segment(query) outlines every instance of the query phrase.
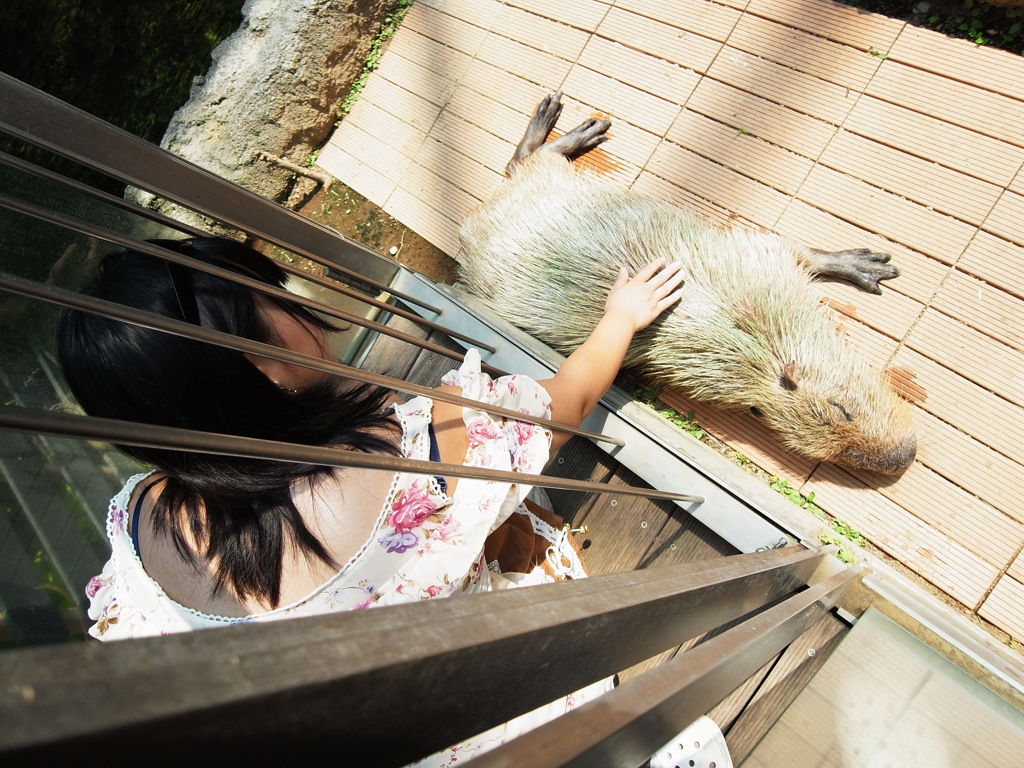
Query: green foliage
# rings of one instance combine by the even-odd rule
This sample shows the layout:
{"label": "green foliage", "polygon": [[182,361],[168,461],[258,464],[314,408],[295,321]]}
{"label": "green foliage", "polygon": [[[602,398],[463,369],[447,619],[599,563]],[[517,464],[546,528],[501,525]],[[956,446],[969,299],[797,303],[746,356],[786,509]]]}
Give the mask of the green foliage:
{"label": "green foliage", "polygon": [[385,17],[380,29],[373,40],[364,66],[360,74],[354,82],[349,92],[343,100],[339,110],[339,118],[350,112],[364,87],[370,75],[379,65],[387,43],[399,28],[401,22],[414,0],[398,0],[391,14]]}
{"label": "green foliage", "polygon": [[639,388],[635,388],[631,393],[635,399],[647,406],[676,426],[684,430],[697,439],[702,439],[707,435],[706,431],[696,422],[694,412],[688,412],[685,416],[661,402],[652,391]]}
{"label": "green foliage", "polygon": [[[125,3],[118,0],[6,0],[0,6],[0,70],[16,78],[149,141],[159,143],[174,112],[188,99],[193,79],[209,70],[212,49],[240,25],[243,0],[149,0],[139,3]],[[19,143],[3,142],[3,148],[25,154]],[[29,160],[43,162],[38,153],[28,152]],[[107,182],[104,187],[116,192],[121,187]]]}
{"label": "green foliage", "polygon": [[[970,40],[977,45],[1001,48],[1019,54],[1024,53],[1024,38],[1021,34],[1024,24],[1020,20],[1024,15],[1024,9],[994,6],[979,0],[964,0],[942,3],[917,0],[840,0],[847,4],[861,9],[886,15],[954,37]],[[884,59],[885,55],[871,49],[867,52]]]}
{"label": "green foliage", "polygon": [[824,517],[824,513],[813,501],[815,495],[813,492],[805,496],[791,486],[788,480],[783,479],[777,476],[772,476],[770,483],[770,487],[787,498],[787,499],[801,508],[810,511],[820,517]]}
{"label": "green foliage", "polygon": [[835,556],[842,562],[849,564],[856,563],[858,559],[854,551],[849,548],[844,540],[828,529],[823,529],[818,535],[819,541],[825,545],[834,545],[840,548]]}

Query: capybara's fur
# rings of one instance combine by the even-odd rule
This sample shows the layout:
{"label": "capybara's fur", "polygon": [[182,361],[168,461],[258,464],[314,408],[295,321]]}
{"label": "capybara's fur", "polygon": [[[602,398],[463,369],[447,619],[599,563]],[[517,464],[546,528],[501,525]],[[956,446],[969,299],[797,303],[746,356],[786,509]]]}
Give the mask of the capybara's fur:
{"label": "capybara's fur", "polygon": [[[825,271],[815,257],[889,257],[862,250],[827,254],[786,242],[783,238],[742,228],[722,229],[674,205],[640,197],[576,171],[566,157],[568,150],[534,139],[536,146],[518,150],[510,175],[495,195],[469,215],[460,229],[463,241],[462,282],[501,316],[566,354],[583,342],[602,315],[606,295],[623,263],[632,274],[657,257],[682,261],[686,274],[682,300],[636,337],[624,363],[656,381],[723,408],[748,410],[773,428],[789,448],[809,457],[890,474],[902,473],[915,458],[916,441],[908,406],[837,334],[837,320],[812,285],[813,273]],[[888,266],[881,280],[899,274]],[[878,290],[876,274],[868,290]]]}

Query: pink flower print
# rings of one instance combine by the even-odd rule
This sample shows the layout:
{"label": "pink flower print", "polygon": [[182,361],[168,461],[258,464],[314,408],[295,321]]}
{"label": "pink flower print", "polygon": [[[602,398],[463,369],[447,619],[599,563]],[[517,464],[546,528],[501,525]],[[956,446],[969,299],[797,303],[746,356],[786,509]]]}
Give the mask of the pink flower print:
{"label": "pink flower print", "polygon": [[467,435],[469,440],[470,448],[478,447],[483,444],[486,440],[493,439],[499,436],[500,432],[495,425],[489,418],[485,416],[470,423],[467,429]]}
{"label": "pink flower print", "polygon": [[517,393],[517,389],[515,385],[516,377],[508,377],[506,383],[509,394],[514,395]]}
{"label": "pink flower print", "polygon": [[432,585],[427,587],[424,591],[429,598],[437,597],[443,590],[441,586],[437,585]]}
{"label": "pink flower print", "polygon": [[431,539],[439,540],[443,542],[450,542],[458,532],[460,527],[458,519],[449,514],[435,529],[430,532],[429,537]]}
{"label": "pink flower print", "polygon": [[421,526],[428,517],[442,505],[430,497],[423,486],[417,481],[403,492],[401,492],[392,504],[392,513],[389,518],[388,523],[398,532],[407,531]]}
{"label": "pink flower print", "polygon": [[98,592],[106,586],[105,582],[98,576],[93,576],[86,585],[85,592],[86,596],[90,599],[94,598]]}
{"label": "pink flower print", "polygon": [[373,597],[368,597],[353,606],[351,610],[361,610],[369,607],[373,602]]}

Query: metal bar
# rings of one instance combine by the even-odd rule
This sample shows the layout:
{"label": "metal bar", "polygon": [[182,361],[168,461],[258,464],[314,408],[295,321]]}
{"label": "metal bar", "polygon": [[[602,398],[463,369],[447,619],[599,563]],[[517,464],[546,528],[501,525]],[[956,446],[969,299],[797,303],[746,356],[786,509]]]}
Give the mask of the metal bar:
{"label": "metal bar", "polygon": [[678,732],[709,710],[827,613],[861,573],[851,568],[799,593],[731,629],[692,648],[600,698],[476,758],[479,768],[516,768],[527,764],[535,768],[615,768],[640,765]]}
{"label": "metal bar", "polygon": [[164,448],[220,455],[230,455],[290,462],[320,464],[325,466],[350,467],[487,480],[595,493],[610,493],[700,503],[702,498],[689,495],[630,486],[611,486],[607,484],[439,462],[423,461],[317,446],[309,446],[230,435],[196,431],[0,404],[0,427],[25,432],[155,448]]}
{"label": "metal bar", "polygon": [[[0,129],[90,168],[252,234],[385,291],[398,268],[397,264],[332,230],[272,202],[106,122],[0,72]],[[359,253],[366,268],[363,275],[320,256],[340,249]],[[418,299],[391,290],[391,294],[438,314],[438,309]]]}
{"label": "metal bar", "polygon": [[160,258],[249,287],[258,292],[284,299],[353,324],[368,328],[429,351],[457,360],[461,360],[461,354],[322,302],[316,301],[224,268],[218,267],[173,251],[114,231],[101,226],[79,220],[0,193],[0,206],[77,232]]}
{"label": "metal bar", "polygon": [[321,359],[155,314],[0,272],[0,289],[67,307],[243,352],[273,359],[379,386],[483,411],[600,441],[616,439],[551,420],[526,414],[369,372],[337,362]]}
{"label": "metal bar", "polygon": [[0,753],[18,757],[79,755],[86,749],[147,747],[171,758],[222,751],[238,757],[289,758],[317,743],[331,744],[354,765],[399,766],[487,729],[778,599],[804,583],[823,555],[795,548],[553,584],[393,606],[120,643],[10,650],[0,655]]}
{"label": "metal bar", "polygon": [[[211,237],[210,233],[92,187],[0,151],[0,163],[61,185],[132,214],[195,237]],[[418,314],[372,297],[339,281],[321,276],[313,275],[285,262],[277,262],[284,271],[320,286],[409,320],[423,327],[442,332],[476,347],[492,352],[496,351],[494,347],[482,341],[424,318]]]}

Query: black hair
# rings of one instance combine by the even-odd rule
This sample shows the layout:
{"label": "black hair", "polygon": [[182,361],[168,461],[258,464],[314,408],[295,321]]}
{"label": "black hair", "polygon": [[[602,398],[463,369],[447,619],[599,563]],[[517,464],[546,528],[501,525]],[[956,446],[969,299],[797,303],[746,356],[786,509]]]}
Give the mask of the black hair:
{"label": "black hair", "polygon": [[[309,388],[298,391],[283,390],[267,378],[243,353],[75,310],[63,310],[58,326],[58,357],[68,385],[85,412],[94,416],[310,445],[340,447],[359,451],[398,454],[396,421],[384,410],[389,391],[328,376]],[[325,466],[130,446],[116,446],[133,458],[156,467],[168,479],[154,506],[153,525],[157,534],[168,533],[182,556],[195,563],[200,556],[217,563],[214,594],[228,586],[241,598],[253,597],[276,607],[279,602],[283,546],[289,538],[303,553],[337,567],[320,540],[306,527],[290,495],[293,484],[306,478],[313,483],[334,471]],[[256,341],[274,344],[276,340],[251,288],[137,251],[121,250],[104,257],[97,278],[83,293]],[[148,241],[278,287],[283,287],[287,275],[274,261],[243,244],[220,238],[196,238],[184,241],[158,240]],[[303,306],[263,294],[258,301],[269,302],[309,325],[331,331],[337,328]],[[204,551],[193,552],[184,535],[186,526]]]}

